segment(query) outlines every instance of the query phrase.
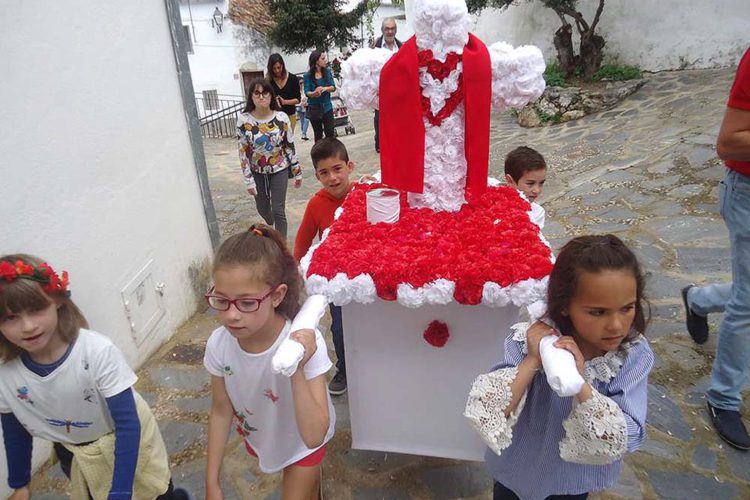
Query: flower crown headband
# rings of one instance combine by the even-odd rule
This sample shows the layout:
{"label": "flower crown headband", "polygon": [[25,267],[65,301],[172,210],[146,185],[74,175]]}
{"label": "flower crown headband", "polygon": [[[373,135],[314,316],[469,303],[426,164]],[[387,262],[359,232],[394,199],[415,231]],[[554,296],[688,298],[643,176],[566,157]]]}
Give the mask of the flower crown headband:
{"label": "flower crown headband", "polygon": [[42,263],[37,267],[18,259],[15,264],[4,260],[0,262],[0,280],[10,283],[18,279],[25,279],[35,281],[41,284],[44,291],[49,294],[58,292],[66,294],[69,294],[68,288],[69,280],[67,271],[63,271],[60,276],[46,263]]}

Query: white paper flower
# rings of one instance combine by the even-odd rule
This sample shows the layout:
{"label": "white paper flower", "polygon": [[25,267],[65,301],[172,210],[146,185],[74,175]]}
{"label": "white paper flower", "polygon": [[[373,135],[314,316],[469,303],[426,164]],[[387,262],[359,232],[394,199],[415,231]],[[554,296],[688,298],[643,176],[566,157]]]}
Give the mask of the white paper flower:
{"label": "white paper flower", "polygon": [[483,287],[482,299],[482,303],[490,307],[506,307],[511,301],[508,287],[502,288],[499,284],[492,282],[486,282]]}
{"label": "white paper flower", "polygon": [[340,94],[350,109],[378,109],[380,72],[387,61],[394,53],[384,48],[363,48],[354,52],[347,60],[342,62],[341,69],[341,82],[339,86]]}

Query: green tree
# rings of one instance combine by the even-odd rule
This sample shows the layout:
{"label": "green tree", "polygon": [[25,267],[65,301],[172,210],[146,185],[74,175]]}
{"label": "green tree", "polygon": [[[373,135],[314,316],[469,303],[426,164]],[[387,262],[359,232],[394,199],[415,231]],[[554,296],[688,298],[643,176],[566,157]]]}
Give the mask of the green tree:
{"label": "green tree", "polygon": [[[592,22],[588,23],[578,9],[578,0],[539,0],[545,6],[553,10],[561,20],[561,25],[554,35],[553,40],[561,70],[569,77],[575,74],[580,74],[589,79],[600,69],[602,63],[605,41],[603,37],[596,33],[596,28],[601,16],[604,6],[605,0],[599,0]],[[472,13],[487,7],[506,8],[511,5],[517,4],[517,0],[467,0],[467,6]],[[580,36],[579,54],[575,53],[572,39],[574,25]]]}
{"label": "green tree", "polygon": [[286,52],[293,53],[303,53],[315,47],[325,51],[334,46],[343,47],[351,44],[357,41],[354,28],[358,27],[362,18],[368,8],[368,0],[361,0],[352,11],[345,13],[341,9],[346,0],[268,0],[269,10],[276,24],[269,35],[273,43]]}

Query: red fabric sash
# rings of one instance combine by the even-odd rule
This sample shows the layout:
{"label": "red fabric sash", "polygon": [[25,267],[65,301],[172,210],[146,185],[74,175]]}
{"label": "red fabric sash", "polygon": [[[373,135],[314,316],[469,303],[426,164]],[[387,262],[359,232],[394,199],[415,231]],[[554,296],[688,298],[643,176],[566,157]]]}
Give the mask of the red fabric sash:
{"label": "red fabric sash", "polygon": [[[379,100],[380,120],[380,138],[382,179],[384,183],[401,190],[416,193],[423,193],[424,177],[425,128],[422,114],[416,39],[412,36],[390,59],[381,71]],[[462,72],[465,109],[465,154],[468,166],[467,187],[480,193],[486,188],[489,154],[489,133],[491,94],[491,68],[488,50],[481,40],[469,33],[469,40],[463,51],[463,67]]]}

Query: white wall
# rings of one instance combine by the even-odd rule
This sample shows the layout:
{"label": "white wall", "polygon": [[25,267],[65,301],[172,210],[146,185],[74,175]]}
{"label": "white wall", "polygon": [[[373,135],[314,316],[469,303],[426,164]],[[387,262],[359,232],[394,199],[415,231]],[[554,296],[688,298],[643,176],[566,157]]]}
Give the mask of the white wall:
{"label": "white wall", "polygon": [[[606,39],[605,60],[617,57],[619,63],[639,66],[650,71],[686,68],[709,68],[735,65],[750,42],[750,8],[747,0],[717,0],[713,2],[674,0],[634,0],[617,2],[606,1],[598,30]],[[548,62],[557,56],[551,39],[561,22],[552,10],[543,6],[540,1],[522,1],[506,10],[486,9],[478,16],[474,32],[487,43],[503,40],[515,45],[531,44],[540,46]],[[579,0],[580,8],[586,19],[591,22],[598,0]]]}
{"label": "white wall", "polygon": [[[706,68],[733,65],[750,42],[750,15],[741,15],[748,9],[747,0],[720,0],[716,2],[690,2],[690,9],[680,0],[665,0],[656,5],[651,1],[638,0],[626,2],[606,2],[598,30],[606,39],[605,58],[616,58],[620,63],[635,65],[650,71],[684,68]],[[553,33],[561,24],[552,10],[543,6],[540,2],[523,2],[503,11],[488,9],[478,18],[475,31],[487,43],[504,40],[516,45],[530,43],[540,47],[549,61],[557,56],[552,43]],[[591,20],[598,2],[594,0],[580,0],[581,10],[587,20]]]}
{"label": "white wall", "polygon": [[[0,213],[3,219],[0,253],[27,252],[46,258],[57,270],[69,270],[74,299],[95,329],[109,336],[120,348],[136,368],[197,309],[190,273],[212,254],[179,85],[164,1],[94,2],[86,0],[62,0],[44,3],[0,0],[0,68],[0,95],[4,95],[0,128]],[[151,258],[153,262],[153,281],[165,283],[163,302],[165,315],[139,346],[133,337],[120,291]],[[6,465],[0,462],[0,498],[6,493]],[[153,290],[144,290],[147,300],[155,297]]]}

